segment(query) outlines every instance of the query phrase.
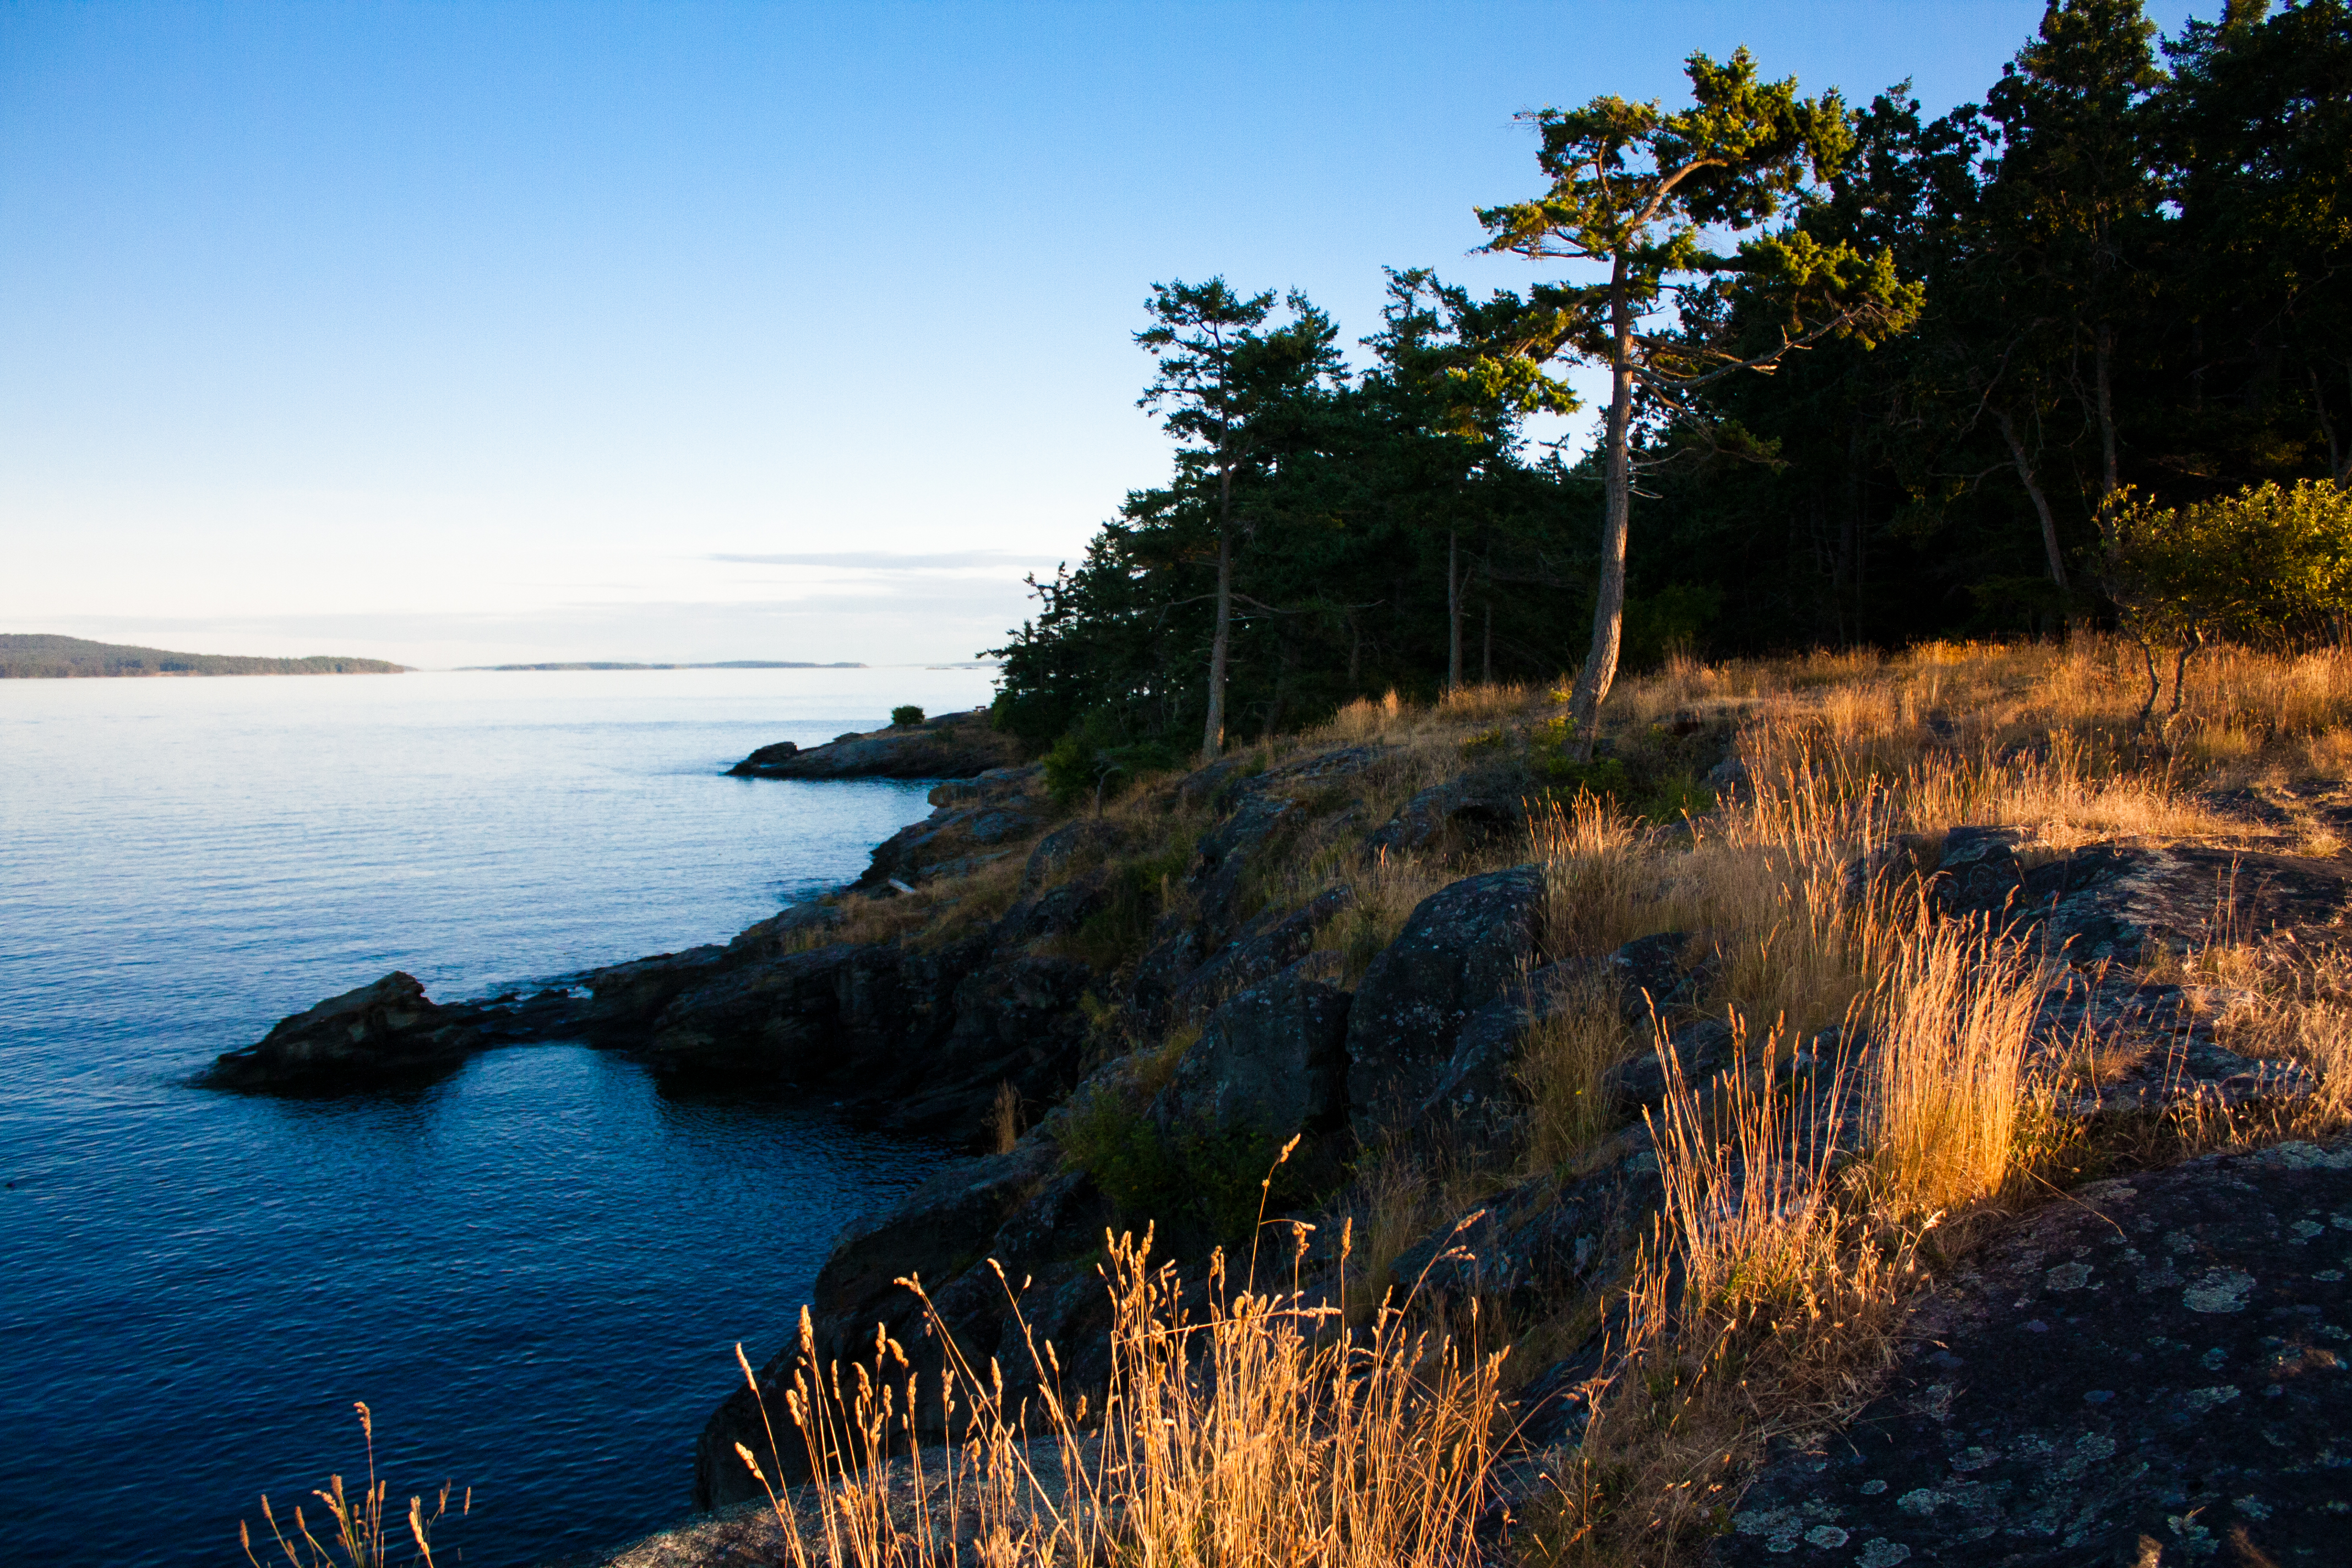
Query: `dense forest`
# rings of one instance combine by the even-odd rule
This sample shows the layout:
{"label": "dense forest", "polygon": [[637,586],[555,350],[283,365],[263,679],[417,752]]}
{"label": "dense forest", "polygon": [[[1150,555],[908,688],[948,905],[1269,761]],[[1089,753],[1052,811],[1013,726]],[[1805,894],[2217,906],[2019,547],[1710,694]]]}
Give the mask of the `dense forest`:
{"label": "dense forest", "polygon": [[293,658],[196,654],[41,634],[0,634],[0,678],[85,678],[99,677],[351,674],[398,673],[405,668],[387,661],[336,656],[315,656]]}
{"label": "dense forest", "polygon": [[[1130,494],[1077,562],[1035,585],[1040,609],[1005,646],[997,721],[1041,750],[1059,741],[1099,769],[1297,726],[1362,693],[1428,696],[1463,681],[1579,679],[1573,717],[1587,733],[1614,670],[1654,664],[1677,646],[1706,656],[1957,637],[2042,636],[2129,616],[2113,563],[2119,506],[2196,508],[2263,484],[2352,486],[2352,10],[2346,0],[2230,0],[2221,17],[2163,38],[2135,0],[2062,0],[1977,102],[1928,120],[1903,83],[1859,106],[1768,78],[1744,49],[1723,64],[1692,56],[1687,107],[1610,99],[1523,115],[1541,138],[1533,195],[1475,213],[1487,250],[1529,259],[1529,286],[1478,299],[1425,268],[1394,268],[1363,369],[1347,363],[1339,323],[1302,296],[1183,281],[1154,286],[1139,341],[1154,370],[1143,397],[1179,445],[1169,482]],[[1612,375],[1592,450],[1572,455],[1529,440],[1529,416],[1575,407],[1561,371],[1580,363]]]}

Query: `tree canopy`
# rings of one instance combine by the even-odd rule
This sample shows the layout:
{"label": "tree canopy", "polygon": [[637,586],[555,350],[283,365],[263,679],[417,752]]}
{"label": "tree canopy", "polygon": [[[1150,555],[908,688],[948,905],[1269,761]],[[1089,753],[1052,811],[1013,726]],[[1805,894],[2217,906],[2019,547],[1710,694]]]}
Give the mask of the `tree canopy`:
{"label": "tree canopy", "polygon": [[[1687,103],[1601,100],[1522,116],[1537,134],[1538,194],[1467,214],[1464,243],[1521,254],[1542,268],[1523,289],[1476,297],[1423,267],[1391,268],[1383,318],[1345,365],[1338,324],[1299,295],[1174,284],[1152,290],[1139,341],[1157,362],[1146,395],[1179,444],[1171,477],[1129,495],[1076,562],[1037,584],[1038,610],[1004,646],[998,721],[1040,749],[1076,736],[1096,758],[1180,753],[1311,721],[1359,694],[1432,695],[1467,679],[1575,680],[1585,734],[1617,667],[1653,664],[1677,645],[1713,654],[2148,624],[2131,601],[2114,522],[2284,538],[2248,519],[2335,516],[2299,484],[2352,485],[2352,2],[2231,0],[2221,17],[2160,38],[2136,0],[2059,0],[1981,100],[1929,120],[1902,82],[1860,104],[1769,78],[1749,56],[1691,57]],[[1560,370],[1576,360],[1610,370],[1612,397],[1591,450],[1572,456],[1529,441],[1528,418],[1573,406]],[[2294,565],[2305,584],[2326,574],[2326,530],[2303,530]],[[2278,623],[2298,637],[2341,633],[2305,607]],[[2141,587],[2193,555],[2142,552]],[[2279,502],[2214,506],[2274,483]]]}

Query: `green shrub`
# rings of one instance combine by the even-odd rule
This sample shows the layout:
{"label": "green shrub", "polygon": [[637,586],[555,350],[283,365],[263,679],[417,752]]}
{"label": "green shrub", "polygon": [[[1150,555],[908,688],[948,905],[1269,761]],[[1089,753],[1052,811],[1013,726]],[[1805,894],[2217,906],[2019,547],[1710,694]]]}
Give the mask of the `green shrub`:
{"label": "green shrub", "polygon": [[892,709],[890,714],[891,724],[896,727],[909,727],[922,724],[926,719],[925,710],[918,705],[903,705]]}
{"label": "green shrub", "polygon": [[1583,791],[1608,802],[1616,811],[1649,823],[1666,824],[1679,821],[1686,811],[1695,815],[1714,807],[1717,796],[1687,770],[1662,774],[1657,758],[1648,760],[1647,765],[1630,766],[1624,758],[1611,756],[1578,763],[1555,752],[1546,760],[1541,770],[1555,797],[1566,803]]}
{"label": "green shrub", "polygon": [[1091,724],[1065,734],[1044,756],[1045,782],[1055,803],[1066,806],[1087,800],[1114,798],[1142,775],[1175,768],[1181,762],[1171,748],[1158,741],[1117,743]]}
{"label": "green shrub", "polygon": [[1183,874],[1195,852],[1190,839],[1165,847],[1158,853],[1122,863],[1110,872],[1108,902],[1079,924],[1064,944],[1070,956],[1079,958],[1101,973],[1109,973],[1141,953],[1152,934],[1163,908],[1162,883]]}
{"label": "green shrub", "polygon": [[2164,645],[2220,637],[2268,646],[2336,636],[2352,609],[2352,492],[2327,481],[2301,481],[2286,489],[2272,482],[2181,508],[2160,508],[2126,489],[2103,514],[2103,586],[2116,604],[2126,634]]}
{"label": "green shrub", "polygon": [[1547,778],[1571,796],[1580,790],[1616,802],[1621,808],[1630,807],[1634,793],[1632,778],[1624,762],[1617,757],[1601,757],[1588,763],[1577,763],[1557,753],[1547,760],[1543,770]]}
{"label": "green shrub", "polygon": [[1268,1137],[1251,1131],[1218,1132],[1181,1122],[1163,1130],[1137,1102],[1117,1089],[1103,1087],[1073,1097],[1057,1136],[1066,1166],[1087,1171],[1111,1204],[1120,1225],[1139,1229],[1150,1223],[1176,1247],[1191,1249],[1246,1239],[1260,1210],[1264,1182],[1280,1152]]}

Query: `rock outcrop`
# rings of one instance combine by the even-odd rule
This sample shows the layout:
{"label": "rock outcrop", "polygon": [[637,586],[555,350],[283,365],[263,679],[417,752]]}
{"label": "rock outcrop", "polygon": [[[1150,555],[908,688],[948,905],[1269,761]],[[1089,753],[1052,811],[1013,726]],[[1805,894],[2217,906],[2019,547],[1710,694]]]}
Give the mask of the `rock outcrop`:
{"label": "rock outcrop", "polygon": [[1012,737],[992,729],[986,710],[941,716],[924,722],[843,736],[831,742],[804,749],[788,741],[758,749],[728,771],[731,776],[793,779],[891,778],[896,779],[968,778],[1019,762],[1018,744]]}
{"label": "rock outcrop", "polygon": [[1926,1309],[1893,1385],[1835,1437],[1783,1450],[1747,1492],[1716,1552],[1718,1563],[1890,1566],[1904,1562],[2057,1565],[2342,1562],[2352,1520],[2343,1481],[2352,1447],[2352,1141],[2324,1147],[2295,1142],[2089,1185],[2017,1228]]}
{"label": "rock outcrop", "polygon": [[531,1038],[573,1013],[572,999],[560,990],[526,1000],[509,995],[483,1003],[442,1007],[429,1000],[421,983],[403,971],[394,973],[283,1019],[257,1044],[220,1055],[202,1080],[214,1087],[310,1090],[437,1076],[490,1045]]}
{"label": "rock outcrop", "polygon": [[896,883],[916,885],[941,876],[962,876],[1017,854],[1045,826],[1050,811],[1034,794],[1040,770],[1034,767],[992,768],[969,780],[942,784],[930,791],[931,816],[900,830],[874,850],[868,867],[853,886],[874,890]]}
{"label": "rock outcrop", "polygon": [[1277,1146],[1301,1132],[1335,1133],[1344,1125],[1347,1109],[1347,1035],[1351,996],[1321,977],[1337,965],[1310,957],[1236,994],[1215,1010],[1198,1041],[1186,1050],[1172,1079],[1153,1105],[1153,1118],[1163,1126],[1190,1125],[1216,1134],[1254,1133],[1268,1146]]}
{"label": "rock outcrop", "polygon": [[1417,905],[1399,936],[1372,961],[1349,1015],[1348,1039],[1349,1112],[1359,1136],[1368,1138],[1426,1104],[1440,1088],[1459,1037],[1471,1016],[1523,988],[1539,942],[1545,883],[1540,868],[1522,867],[1458,880]]}
{"label": "rock outcrop", "polygon": [[2336,861],[2199,847],[2095,844],[2062,851],[2045,848],[2018,828],[1972,826],[1951,829],[1939,843],[1908,837],[1849,869],[1849,889],[1857,892],[1869,878],[1915,871],[1931,876],[1930,894],[1939,912],[1950,917],[1973,916],[2037,942],[2045,952],[2078,965],[2104,962],[2137,964],[2150,938],[2179,952],[2214,940],[2312,944],[2336,940],[2352,910],[2352,868]]}
{"label": "rock outcrop", "polygon": [[1367,837],[1366,848],[1370,852],[1417,853],[1435,847],[1478,848],[1505,838],[1524,826],[1528,788],[1525,775],[1517,770],[1492,766],[1449,778],[1416,793],[1392,818]]}

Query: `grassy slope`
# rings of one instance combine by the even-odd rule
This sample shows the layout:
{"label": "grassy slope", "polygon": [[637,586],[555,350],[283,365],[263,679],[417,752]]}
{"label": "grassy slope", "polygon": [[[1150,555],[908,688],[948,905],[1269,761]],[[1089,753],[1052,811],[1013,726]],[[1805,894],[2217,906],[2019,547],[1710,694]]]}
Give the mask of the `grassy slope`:
{"label": "grassy slope", "polygon": [[[1251,768],[1370,742],[1388,749],[1378,765],[1309,802],[1308,825],[1260,852],[1245,906],[1286,909],[1337,883],[1355,898],[1324,931],[1349,984],[1426,894],[1464,875],[1534,859],[1548,866],[1552,894],[1546,958],[1596,954],[1654,931],[1696,931],[1713,977],[1692,1010],[1737,1019],[1753,1050],[1784,1054],[1815,1031],[1855,1021],[1891,1047],[1846,1091],[1872,1109],[1873,1152],[1860,1172],[1798,1171],[1800,1202],[1725,1209],[1708,1195],[1741,1187],[1693,1101],[1670,1103],[1658,1143],[1672,1200],[1654,1249],[1612,1289],[1623,1342],[1646,1343],[1657,1374],[1618,1383],[1582,1449],[1550,1458],[1560,1485],[1522,1541],[1537,1560],[1610,1563],[1683,1561],[1718,1523],[1766,1436],[1856,1409],[1890,1360],[1908,1303],[1992,1228],[2082,1172],[2342,1127],[2352,1074],[2352,968],[2331,957],[2294,964],[2223,939],[2167,963],[2242,993],[2221,1033],[2241,1052],[2298,1058],[2323,1073],[2331,1091],[2287,1122],[2210,1121],[2139,1131],[2131,1149],[2093,1149],[2051,1121],[2021,1060],[2040,982],[2016,960],[1894,908],[1853,907],[1843,873],[1855,856],[1909,834],[1930,865],[1946,829],[1969,823],[2023,826],[2046,854],[2093,842],[2203,843],[2326,858],[2344,853],[2335,825],[2352,818],[2352,657],[2330,652],[2289,659],[2226,649],[2196,665],[2179,716],[2141,731],[2145,679],[2131,651],[2085,638],[2068,648],[1929,646],[1890,658],[1870,653],[1674,668],[1620,686],[1604,727],[1617,763],[1582,773],[1559,762],[1556,694],[1516,689],[1469,689],[1430,710],[1363,701],[1314,732],[1260,744]],[[1465,1160],[1404,1144],[1363,1153],[1345,1185],[1310,1212],[1326,1235],[1351,1227],[1361,1280],[1381,1281],[1398,1251],[1507,1185],[1590,1170],[1623,1121],[1601,1102],[1601,1072],[1646,1042],[1600,999],[1538,1031],[1519,1068],[1520,1138]],[[1103,1048],[1149,1061],[1144,1088],[1162,1080],[1186,1040],[1120,1037],[1119,992],[1155,925],[1191,896],[1171,868],[1206,820],[1170,778],[1145,782],[1109,807],[1116,846],[1056,871],[1134,883],[1116,912],[1052,943],[1106,972]],[[1366,853],[1363,838],[1418,791],[1453,777],[1514,773],[1537,806],[1523,832],[1402,856]],[[852,937],[926,942],[994,917],[1014,893],[1013,863],[849,910]],[[1574,1347],[1609,1302],[1587,1297],[1485,1320],[1485,1342],[1514,1342],[1520,1375]],[[1767,1151],[1791,1137],[1784,1103],[1768,1093],[1734,1107],[1716,1132]],[[1747,779],[1717,803],[1704,774],[1730,752]],[[1668,1274],[1704,1284],[1668,1307]],[[1606,805],[1574,798],[1587,782],[1613,793]]]}

